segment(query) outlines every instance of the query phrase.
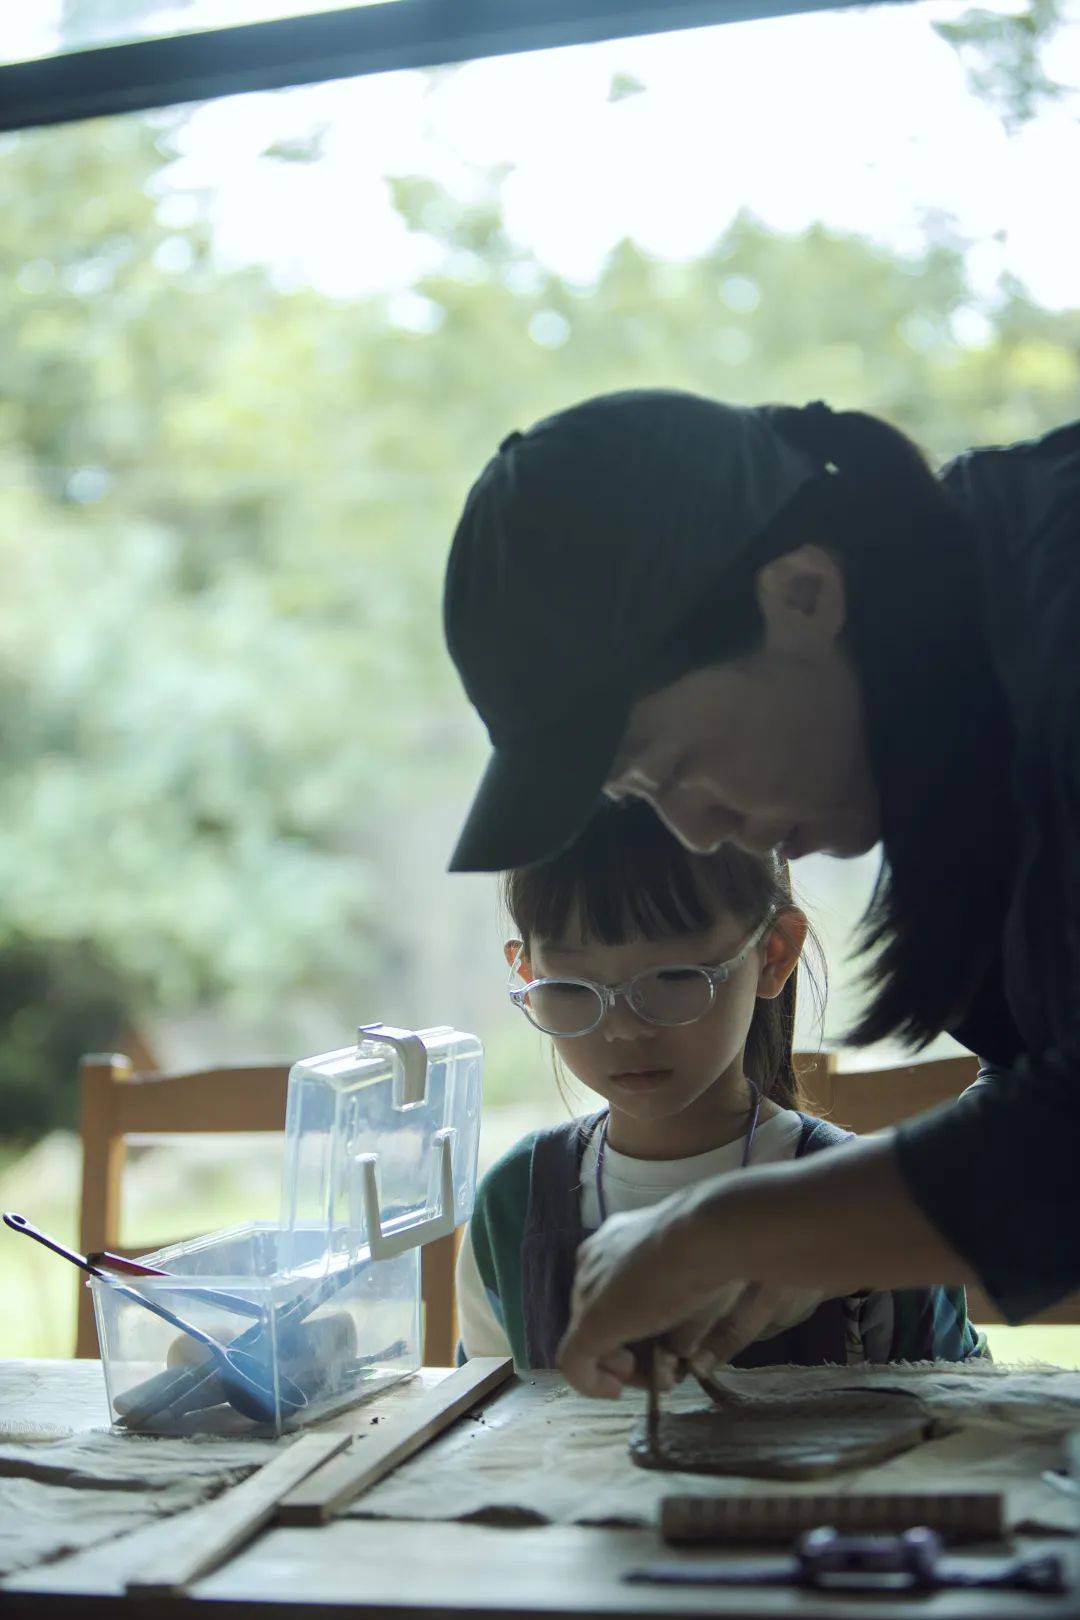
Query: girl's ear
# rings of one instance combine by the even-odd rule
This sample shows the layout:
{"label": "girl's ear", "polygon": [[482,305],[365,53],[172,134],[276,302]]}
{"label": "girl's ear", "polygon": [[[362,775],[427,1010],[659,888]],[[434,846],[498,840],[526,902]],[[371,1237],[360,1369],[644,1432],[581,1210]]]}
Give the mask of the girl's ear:
{"label": "girl's ear", "polygon": [[504,947],[504,955],[509,967],[513,969],[516,961],[518,974],[525,981],[531,980],[533,976],[529,960],[524,950],[523,941],[516,939],[512,939],[505,942]]}
{"label": "girl's ear", "polygon": [[805,913],[792,905],[783,909],[777,916],[764,942],[764,952],[756,995],[765,999],[773,999],[779,995],[798,964],[809,926]]}

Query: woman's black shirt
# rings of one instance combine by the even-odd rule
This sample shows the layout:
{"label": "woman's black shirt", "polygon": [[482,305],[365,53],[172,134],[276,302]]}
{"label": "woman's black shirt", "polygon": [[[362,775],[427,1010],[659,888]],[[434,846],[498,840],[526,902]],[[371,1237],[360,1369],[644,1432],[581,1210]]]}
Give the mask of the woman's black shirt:
{"label": "woman's black shirt", "polygon": [[1012,759],[1002,763],[1012,779],[1020,855],[1008,854],[1013,866],[1010,906],[997,959],[955,1035],[994,1066],[989,1078],[951,1106],[900,1127],[898,1149],[902,1172],[921,1207],[977,1273],[1010,1320],[1021,1320],[1080,1284],[1080,427],[1079,422],[1031,443],[967,453],[949,468],[944,481],[964,508],[977,539],[983,578],[987,636],[1016,737]]}

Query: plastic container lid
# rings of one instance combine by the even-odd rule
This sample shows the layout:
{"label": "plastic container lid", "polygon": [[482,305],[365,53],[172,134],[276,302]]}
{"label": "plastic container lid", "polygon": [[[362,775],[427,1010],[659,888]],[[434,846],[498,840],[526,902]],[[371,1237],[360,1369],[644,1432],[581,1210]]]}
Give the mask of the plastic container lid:
{"label": "plastic container lid", "polygon": [[446,1235],[470,1218],[474,1202],[481,1102],[482,1047],[477,1037],[444,1026],[416,1032],[375,1025],[360,1028],[357,1046],[301,1060],[292,1067],[289,1079],[282,1191],[283,1262],[291,1269],[318,1270],[363,1259],[382,1260]]}

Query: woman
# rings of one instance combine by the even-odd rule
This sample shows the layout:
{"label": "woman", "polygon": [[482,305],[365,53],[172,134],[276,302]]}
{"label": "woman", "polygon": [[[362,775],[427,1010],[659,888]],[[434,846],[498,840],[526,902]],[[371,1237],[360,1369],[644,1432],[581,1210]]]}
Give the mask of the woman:
{"label": "woman", "polygon": [[[823,1293],[980,1280],[1011,1320],[1021,1320],[1080,1283],[1080,425],[1030,444],[967,454],[938,481],[907,439],[874,418],[824,407],[738,409],[658,390],[591,400],[506,440],[470,493],[447,572],[446,625],[451,652],[496,748],[454,858],[457,870],[515,867],[546,856],[574,836],[599,792],[644,798],[692,850],[731,840],[748,849],[855,856],[881,841],[885,860],[866,925],[874,997],[853,1039],[868,1043],[892,1034],[919,1045],[947,1029],[988,1063],[987,1077],[956,1104],[852,1148],[699,1186],[646,1212],[614,1218],[580,1250],[574,1308],[560,1363],[578,1389],[612,1396],[636,1376],[629,1343],[661,1333],[676,1351],[725,1358]],[[711,1304],[737,1279],[751,1279],[719,1321]]]}

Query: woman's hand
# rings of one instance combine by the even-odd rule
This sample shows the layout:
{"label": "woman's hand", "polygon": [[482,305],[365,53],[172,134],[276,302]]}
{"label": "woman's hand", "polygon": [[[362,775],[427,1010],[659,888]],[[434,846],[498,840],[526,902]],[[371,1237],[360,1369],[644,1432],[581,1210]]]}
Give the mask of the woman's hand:
{"label": "woman's hand", "polygon": [[[585,1394],[616,1397],[624,1385],[642,1383],[641,1369],[627,1344],[657,1337],[673,1353],[662,1362],[665,1383],[671,1383],[677,1358],[690,1361],[704,1373],[735,1356],[750,1343],[771,1336],[808,1318],[825,1296],[825,1290],[794,1285],[762,1285],[739,1280],[703,1284],[697,1260],[705,1235],[697,1229],[702,1217],[683,1195],[676,1195],[657,1207],[611,1217],[600,1231],[581,1246],[573,1295],[571,1326],[560,1352],[560,1367],[571,1384]],[[589,1325],[584,1336],[579,1328],[584,1317]]]}
{"label": "woman's hand", "polygon": [[[559,1365],[570,1383],[584,1394],[616,1397],[624,1385],[641,1383],[641,1371],[629,1346],[636,1341],[663,1338],[673,1351],[684,1355],[734,1303],[746,1285],[734,1279],[703,1294],[699,1265],[694,1262],[702,1238],[695,1225],[695,1210],[685,1194],[677,1194],[650,1208],[612,1216],[578,1251],[569,1330],[560,1348]],[[671,1373],[673,1359],[662,1362],[666,1375]]]}
{"label": "woman's hand", "polygon": [[770,1338],[807,1320],[831,1293],[823,1287],[809,1287],[792,1284],[769,1284],[748,1283],[741,1285],[737,1296],[719,1312],[690,1354],[695,1368],[706,1375],[718,1365],[729,1362],[752,1343]]}
{"label": "woman's hand", "polygon": [[559,1352],[559,1366],[570,1383],[584,1394],[617,1397],[624,1385],[641,1382],[632,1347],[636,1341],[661,1338],[674,1355],[695,1359],[704,1371],[753,1342],[806,1319],[822,1299],[846,1295],[862,1287],[904,1287],[969,1281],[972,1275],[914,1203],[896,1167],[890,1139],[882,1135],[781,1165],[761,1166],[686,1190],[649,1209],[613,1217],[579,1249],[570,1323]]}

